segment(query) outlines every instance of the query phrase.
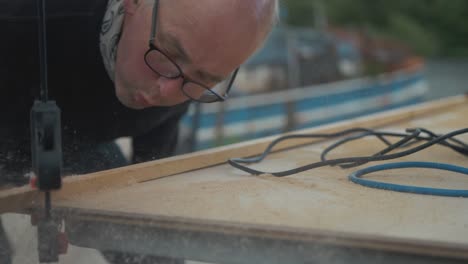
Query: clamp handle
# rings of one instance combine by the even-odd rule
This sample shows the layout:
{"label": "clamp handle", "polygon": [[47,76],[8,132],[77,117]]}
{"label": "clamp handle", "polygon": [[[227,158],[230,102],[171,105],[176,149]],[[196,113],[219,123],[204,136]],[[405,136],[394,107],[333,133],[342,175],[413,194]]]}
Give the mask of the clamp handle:
{"label": "clamp handle", "polygon": [[33,171],[37,179],[37,186],[39,190],[46,191],[61,189],[62,181],[61,175],[62,167],[62,154],[61,133],[60,110],[54,101],[45,101],[36,100],[31,110],[31,114],[30,118],[31,122],[31,137],[32,165]]}

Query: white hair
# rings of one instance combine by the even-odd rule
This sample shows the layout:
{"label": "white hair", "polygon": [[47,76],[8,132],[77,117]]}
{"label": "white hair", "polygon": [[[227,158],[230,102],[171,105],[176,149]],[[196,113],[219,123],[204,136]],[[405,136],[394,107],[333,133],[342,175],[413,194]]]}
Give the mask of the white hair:
{"label": "white hair", "polygon": [[[261,48],[268,37],[274,26],[276,26],[280,19],[279,14],[279,0],[255,0],[255,17],[257,18],[258,22],[263,30],[261,35],[262,41],[258,45],[256,50],[259,50]],[[240,1],[242,0],[235,0]]]}
{"label": "white hair", "polygon": [[[256,0],[256,2],[262,1],[263,2],[269,2],[266,4],[267,8],[269,5],[269,10],[267,10],[267,14],[269,18],[270,28],[270,29],[274,26],[279,22],[279,1],[277,0]],[[259,10],[256,11],[259,13],[263,13],[263,11]],[[261,6],[261,10],[262,9],[265,7],[265,4]],[[262,15],[258,16],[261,17],[262,17]]]}

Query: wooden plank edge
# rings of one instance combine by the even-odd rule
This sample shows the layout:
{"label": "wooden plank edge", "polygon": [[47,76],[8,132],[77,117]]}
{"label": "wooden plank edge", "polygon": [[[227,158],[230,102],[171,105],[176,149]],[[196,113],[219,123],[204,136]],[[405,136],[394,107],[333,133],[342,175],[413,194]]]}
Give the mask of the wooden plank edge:
{"label": "wooden plank edge", "polygon": [[0,214],[4,213],[13,212],[20,213],[24,212],[24,209],[28,207],[34,207],[39,200],[40,193],[34,190],[32,190],[30,186],[23,186],[0,191]]}
{"label": "wooden plank edge", "polygon": [[[341,247],[378,250],[389,252],[413,254],[435,257],[446,257],[464,259],[468,259],[468,244],[395,237],[328,230],[298,228],[270,225],[259,225],[248,223],[222,221],[153,215],[135,214],[97,210],[92,210],[76,208],[56,208],[57,213],[61,214],[72,229],[79,227],[79,223],[86,226],[90,224],[101,222],[110,225],[139,227],[147,232],[152,228],[161,228],[173,231],[207,233],[216,233],[228,236],[256,237],[260,239],[267,239],[289,241],[296,241]],[[113,232],[118,232],[118,228],[112,228]]]}
{"label": "wooden plank edge", "polygon": [[[62,190],[53,192],[52,197],[54,201],[62,199],[72,199],[90,192],[97,192],[105,190],[124,187],[143,182],[224,163],[230,158],[256,155],[262,152],[270,142],[279,136],[268,137],[196,152],[114,169],[82,175],[78,177],[64,177]],[[331,133],[355,127],[377,128],[433,113],[434,112],[468,103],[468,96],[460,95],[393,110],[317,127],[300,130],[288,134],[309,133]],[[41,199],[37,200],[37,191],[27,187],[20,187],[0,192],[0,213],[11,212],[19,212],[38,203],[43,203]],[[319,141],[318,139],[301,139],[285,142],[277,146],[274,151],[282,150]]]}

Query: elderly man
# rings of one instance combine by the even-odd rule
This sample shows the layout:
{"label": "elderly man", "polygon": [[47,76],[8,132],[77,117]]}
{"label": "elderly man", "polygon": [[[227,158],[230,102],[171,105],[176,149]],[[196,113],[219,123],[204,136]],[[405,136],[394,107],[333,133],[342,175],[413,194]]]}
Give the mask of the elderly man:
{"label": "elderly man", "polygon": [[[49,97],[56,101],[62,112],[62,132],[65,173],[85,173],[128,164],[114,143],[114,139],[125,136],[133,138],[133,163],[171,156],[177,143],[178,122],[187,109],[190,101],[206,103],[224,100],[234,80],[238,67],[262,45],[276,18],[277,0],[66,0],[46,0]],[[38,19],[35,0],[0,0],[0,121],[0,185],[7,183],[23,184],[28,180],[23,176],[31,169],[29,114],[33,101],[39,93]]]}
{"label": "elderly man", "polygon": [[[133,138],[133,163],[172,156],[177,140],[178,122],[187,109],[191,100],[206,103],[224,100],[235,77],[236,69],[263,43],[275,20],[277,4],[275,0],[88,0],[72,1],[46,0],[49,83],[49,94],[62,110],[64,165],[66,173],[85,173],[127,164],[112,140],[126,136]],[[0,30],[2,37],[0,44],[0,112],[2,123],[0,130],[0,157],[2,180],[24,182],[18,175],[26,173],[30,169],[29,114],[33,100],[39,96],[39,66],[38,62],[36,0],[9,1],[0,0]]]}

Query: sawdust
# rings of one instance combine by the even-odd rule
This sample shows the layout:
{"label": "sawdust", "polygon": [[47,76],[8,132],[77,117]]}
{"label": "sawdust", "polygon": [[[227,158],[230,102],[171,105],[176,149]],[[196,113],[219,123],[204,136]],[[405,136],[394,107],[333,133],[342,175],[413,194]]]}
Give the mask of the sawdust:
{"label": "sawdust", "polygon": [[271,181],[278,184],[285,184],[291,187],[299,188],[304,189],[312,189],[316,187],[316,184],[304,179],[298,179],[293,177],[295,176],[278,177],[271,174],[264,174],[256,176],[260,179],[264,180]]}
{"label": "sawdust", "polygon": [[[251,176],[241,173],[227,165],[220,165],[140,184],[117,190],[111,190],[64,202],[63,206],[94,208],[140,214],[178,216],[204,220],[273,225],[295,228],[304,228],[330,230],[363,234],[468,244],[468,199],[409,194],[374,189],[361,186],[348,181],[347,176],[358,168],[346,170],[328,166],[285,177],[276,177],[270,174]],[[273,171],[309,163],[320,158],[312,153],[317,150],[310,145],[303,148],[310,151],[300,151],[294,149],[274,154],[274,159],[262,164],[264,168]],[[395,174],[373,175],[373,177],[389,178],[417,185],[423,185],[426,181],[437,186],[447,181],[452,182],[451,186],[467,187],[468,178],[461,176],[450,176],[443,178],[440,174],[429,177],[418,177],[413,170],[401,170]],[[456,153],[440,145],[399,160],[422,160],[443,162],[466,166],[468,162],[464,156]],[[374,138],[363,143],[351,142],[334,154],[352,156],[358,153],[374,153],[380,149]],[[453,130],[461,125],[446,126]],[[407,122],[401,127],[412,127]],[[368,163],[365,167],[379,163]],[[394,125],[391,129],[399,128]]]}

